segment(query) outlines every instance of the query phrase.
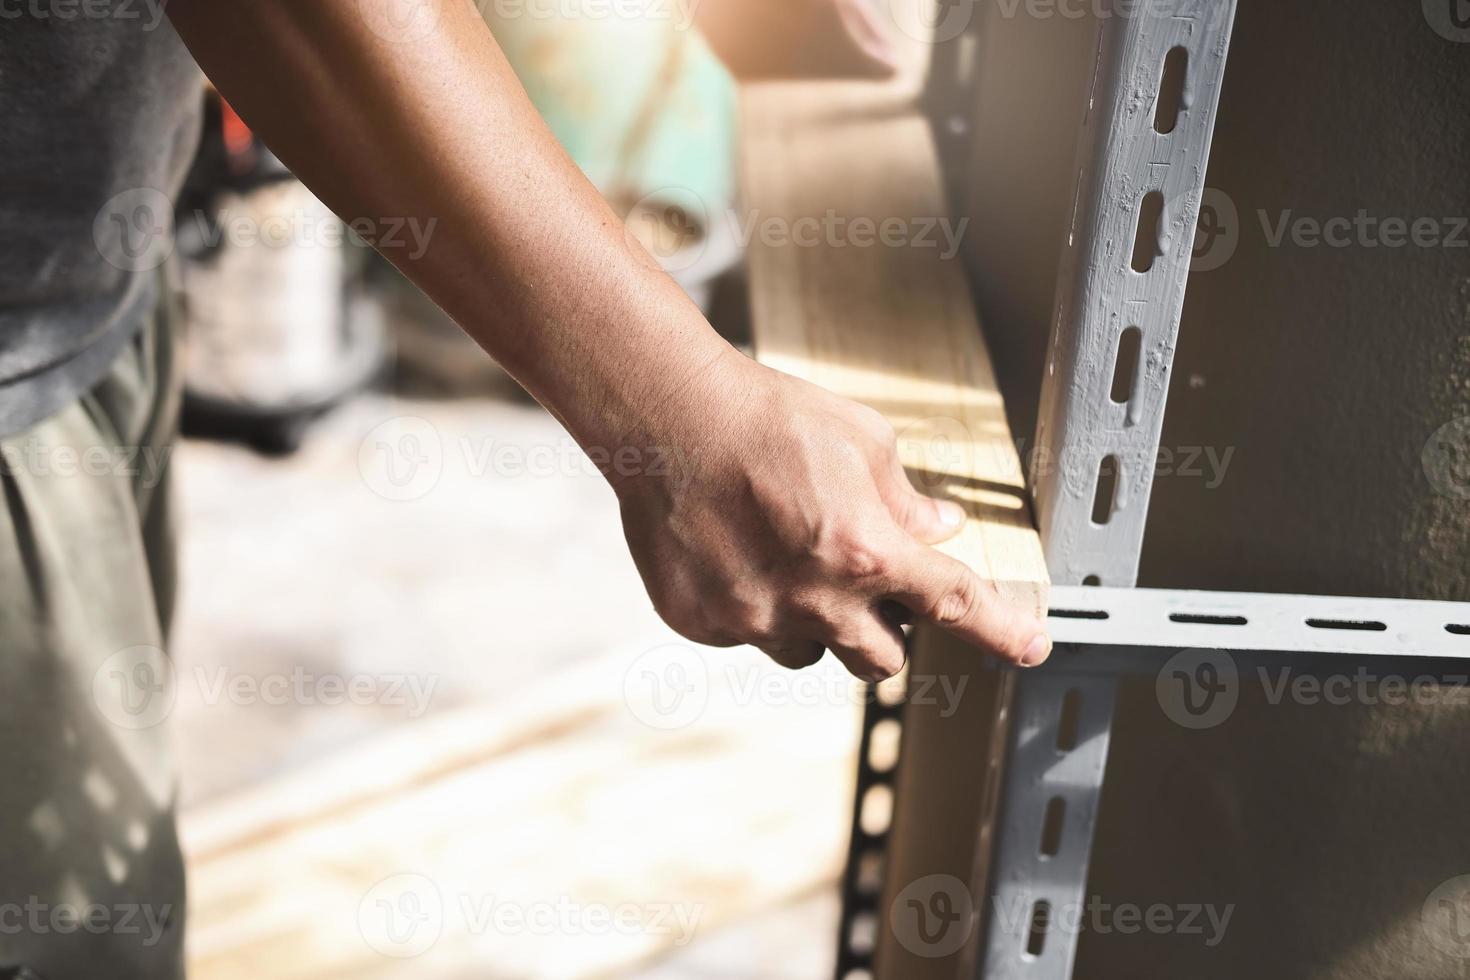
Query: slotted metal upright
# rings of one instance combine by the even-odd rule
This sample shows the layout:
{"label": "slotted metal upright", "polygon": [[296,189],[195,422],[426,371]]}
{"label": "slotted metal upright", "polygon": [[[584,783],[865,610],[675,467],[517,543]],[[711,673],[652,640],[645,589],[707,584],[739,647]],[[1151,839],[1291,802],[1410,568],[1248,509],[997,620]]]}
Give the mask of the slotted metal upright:
{"label": "slotted metal upright", "polygon": [[[1060,267],[1030,477],[1034,508],[1054,585],[1051,628],[1059,646],[1046,667],[1017,674],[993,827],[976,829],[977,839],[992,839],[985,909],[1012,913],[979,915],[979,939],[963,975],[985,980],[1064,980],[1073,974],[1078,931],[1050,928],[1054,912],[1083,905],[1119,678],[1131,673],[1151,674],[1180,649],[1240,651],[1230,663],[1289,658],[1303,672],[1343,670],[1343,657],[1412,657],[1417,670],[1434,674],[1470,655],[1470,603],[1134,590],[1174,353],[1236,6],[1235,0],[1119,0],[1098,17],[1096,59],[1078,146],[1073,219]],[[873,786],[894,786],[896,772],[875,772],[866,758],[869,735],[879,720],[901,717],[898,709],[872,698],[866,715],[838,948],[838,980],[872,976],[874,944],[854,933],[858,920],[885,922],[870,861],[887,854],[887,832],[864,830],[859,819],[863,797]],[[944,84],[975,51],[964,39],[936,47],[929,98],[940,156],[950,180],[963,179],[966,90]],[[1113,399],[1120,350],[1137,351],[1128,397]],[[1046,853],[1037,843],[1049,812],[1065,814]],[[941,13],[969,0],[937,0]]]}

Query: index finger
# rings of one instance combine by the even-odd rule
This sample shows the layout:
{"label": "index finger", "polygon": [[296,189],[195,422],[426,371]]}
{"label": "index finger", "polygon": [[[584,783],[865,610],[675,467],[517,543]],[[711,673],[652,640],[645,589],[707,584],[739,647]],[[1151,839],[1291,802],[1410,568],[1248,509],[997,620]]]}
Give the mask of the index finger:
{"label": "index finger", "polygon": [[1031,667],[1046,661],[1052,645],[1042,623],[1031,614],[1012,605],[1001,596],[994,582],[980,577],[966,565],[927,546],[915,542],[903,550],[885,597],[905,605],[917,616],[970,643],[1016,665]]}

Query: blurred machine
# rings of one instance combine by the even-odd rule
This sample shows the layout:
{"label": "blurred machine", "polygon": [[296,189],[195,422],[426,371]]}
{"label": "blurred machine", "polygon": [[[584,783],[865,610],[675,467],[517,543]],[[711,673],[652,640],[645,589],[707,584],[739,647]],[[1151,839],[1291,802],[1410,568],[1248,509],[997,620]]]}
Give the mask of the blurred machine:
{"label": "blurred machine", "polygon": [[264,452],[294,452],[312,420],[370,382],[386,361],[387,345],[381,317],[366,295],[363,274],[370,250],[361,243],[354,246],[344,225],[272,155],[226,103],[210,91],[201,147],[178,203],[175,221],[187,326],[184,348],[184,431],[192,435],[239,439]]}

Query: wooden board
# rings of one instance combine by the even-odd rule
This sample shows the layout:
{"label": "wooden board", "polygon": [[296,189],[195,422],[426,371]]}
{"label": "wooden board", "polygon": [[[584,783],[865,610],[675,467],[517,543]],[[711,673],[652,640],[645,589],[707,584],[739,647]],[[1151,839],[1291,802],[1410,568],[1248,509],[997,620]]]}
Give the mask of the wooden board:
{"label": "wooden board", "polygon": [[[741,105],[742,220],[746,222],[754,336],[757,359],[882,411],[899,433],[900,451],[916,487],[964,503],[970,518],[960,535],[941,547],[999,585],[1007,599],[1040,615],[1045,609],[1048,578],[1016,448],[957,250],[956,238],[984,232],[949,220],[928,124],[916,108],[918,59],[912,70],[890,83],[766,83],[745,88]],[[977,652],[937,631],[919,627],[908,672],[965,692],[956,710],[912,703],[906,708],[895,812],[879,916],[877,976],[921,980],[961,976],[976,951],[990,849],[989,833],[1013,673],[989,669]],[[976,912],[963,945],[942,955],[897,938],[890,913],[901,889],[930,875],[951,875],[968,884]]]}
{"label": "wooden board", "polygon": [[1045,605],[1047,577],[1041,546],[1031,517],[1020,462],[953,238],[981,231],[953,223],[945,209],[928,125],[915,108],[912,83],[771,83],[748,87],[742,96],[741,180],[748,245],[756,355],[763,362],[884,412],[896,428],[904,461],[919,489],[964,503],[972,519],[943,549],[998,583],[1011,600],[1040,613]]}

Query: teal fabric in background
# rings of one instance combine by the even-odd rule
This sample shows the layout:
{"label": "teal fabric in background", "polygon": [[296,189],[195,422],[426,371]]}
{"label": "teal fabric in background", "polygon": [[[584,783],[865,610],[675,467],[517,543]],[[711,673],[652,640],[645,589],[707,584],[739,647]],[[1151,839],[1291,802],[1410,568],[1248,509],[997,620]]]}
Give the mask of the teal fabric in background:
{"label": "teal fabric in background", "polygon": [[734,193],[735,83],[674,0],[637,5],[643,12],[630,16],[616,3],[577,3],[561,0],[484,0],[480,8],[531,98],[569,154],[622,215],[651,195],[656,199],[670,190],[680,204],[693,196],[708,214],[694,219],[709,220],[730,208]]}

